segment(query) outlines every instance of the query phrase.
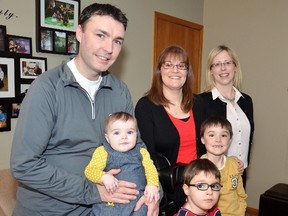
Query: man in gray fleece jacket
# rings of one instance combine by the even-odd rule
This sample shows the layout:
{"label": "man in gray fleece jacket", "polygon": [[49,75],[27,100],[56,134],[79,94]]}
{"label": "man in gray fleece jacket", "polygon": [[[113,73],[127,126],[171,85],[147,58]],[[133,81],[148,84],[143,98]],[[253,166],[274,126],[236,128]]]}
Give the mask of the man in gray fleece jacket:
{"label": "man in gray fleece jacket", "polygon": [[[120,181],[118,190],[112,194],[107,192],[103,186],[94,184],[86,179],[84,175],[84,169],[90,160],[95,148],[104,143],[103,127],[104,121],[110,113],[122,111],[134,114],[133,106],[129,90],[125,84],[107,71],[117,58],[121,50],[128,21],[124,13],[112,5],[95,3],[86,7],[81,13],[76,31],[76,37],[79,44],[79,50],[77,56],[71,57],[61,65],[42,74],[33,82],[23,101],[12,145],[11,160],[11,168],[13,176],[18,180],[17,202],[13,215],[30,216],[44,215],[49,216],[77,215],[90,215],[92,204],[102,201],[118,203],[127,203],[131,200],[135,199],[138,192],[134,183],[124,181]],[[144,203],[148,205],[148,215],[158,215],[158,203],[145,203],[145,197],[138,202],[135,211]],[[110,174],[116,174],[122,170],[111,169]],[[142,142],[139,138],[137,142]]]}

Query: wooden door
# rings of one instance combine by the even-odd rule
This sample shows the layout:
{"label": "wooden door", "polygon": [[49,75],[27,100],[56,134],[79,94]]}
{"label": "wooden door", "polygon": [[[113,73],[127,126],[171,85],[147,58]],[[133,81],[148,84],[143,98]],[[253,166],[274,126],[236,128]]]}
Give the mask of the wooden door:
{"label": "wooden door", "polygon": [[201,85],[201,74],[202,54],[203,32],[203,26],[171,16],[157,12],[155,12],[154,23],[154,50],[153,65],[155,66],[158,57],[163,49],[170,45],[178,45],[182,47],[187,51],[192,67],[194,75],[194,92],[199,94]]}

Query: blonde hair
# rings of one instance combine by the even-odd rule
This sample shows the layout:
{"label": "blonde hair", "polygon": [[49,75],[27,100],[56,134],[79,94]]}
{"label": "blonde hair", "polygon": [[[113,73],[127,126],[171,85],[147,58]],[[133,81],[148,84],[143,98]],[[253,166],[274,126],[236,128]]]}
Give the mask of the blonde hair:
{"label": "blonde hair", "polygon": [[211,69],[213,62],[214,58],[220,53],[223,51],[226,51],[231,58],[235,65],[235,74],[233,82],[233,86],[239,90],[241,90],[242,80],[242,73],[241,69],[240,62],[236,53],[236,52],[227,46],[223,45],[220,45],[211,50],[208,56],[206,70],[205,90],[207,92],[212,90],[215,86],[215,82],[211,73]]}

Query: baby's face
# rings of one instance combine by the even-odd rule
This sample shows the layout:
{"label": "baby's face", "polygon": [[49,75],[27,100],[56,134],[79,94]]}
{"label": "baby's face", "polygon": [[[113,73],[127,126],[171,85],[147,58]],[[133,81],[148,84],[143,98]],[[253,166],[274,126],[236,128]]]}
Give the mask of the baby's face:
{"label": "baby's face", "polygon": [[186,184],[183,185],[183,188],[188,200],[186,208],[193,212],[197,214],[203,214],[215,206],[219,198],[220,191],[216,191],[211,189],[216,187],[210,186],[215,184],[217,185],[215,186],[220,185],[219,179],[216,179],[214,175],[210,173],[204,173],[204,171],[202,171],[194,177],[193,178],[189,183],[195,185],[199,184],[204,183],[209,185],[208,189],[207,190],[203,190],[204,186],[199,185],[199,188],[202,188],[201,190],[194,186],[190,186]]}
{"label": "baby's face", "polygon": [[130,120],[126,121],[121,120],[117,120],[109,125],[106,133],[105,136],[108,142],[114,150],[121,152],[126,152],[134,148],[136,144],[137,134],[137,129],[134,121]]}

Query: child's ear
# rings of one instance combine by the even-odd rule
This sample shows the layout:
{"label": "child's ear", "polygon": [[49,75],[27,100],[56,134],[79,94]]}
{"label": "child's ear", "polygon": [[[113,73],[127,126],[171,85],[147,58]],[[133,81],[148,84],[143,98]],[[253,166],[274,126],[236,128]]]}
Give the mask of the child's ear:
{"label": "child's ear", "polygon": [[188,185],[184,183],[182,187],[185,194],[187,197],[189,195],[189,191],[187,190],[189,190],[189,186]]}
{"label": "child's ear", "polygon": [[109,143],[109,140],[107,134],[105,133],[104,135],[107,142]]}
{"label": "child's ear", "polygon": [[202,136],[201,139],[202,144],[205,144],[204,139]]}

